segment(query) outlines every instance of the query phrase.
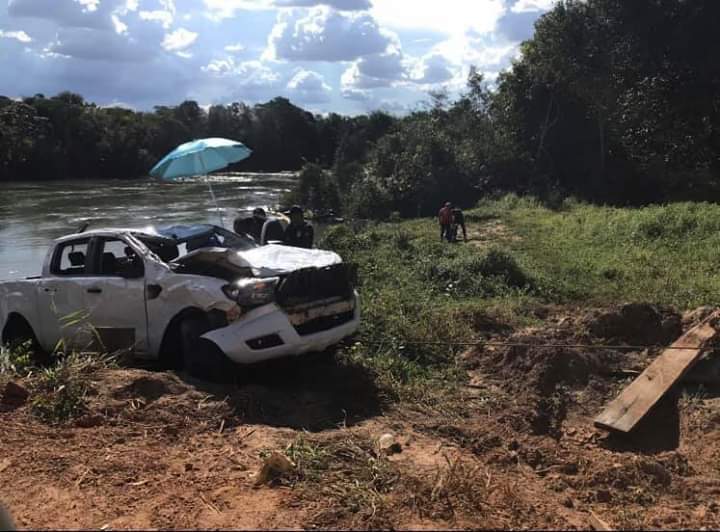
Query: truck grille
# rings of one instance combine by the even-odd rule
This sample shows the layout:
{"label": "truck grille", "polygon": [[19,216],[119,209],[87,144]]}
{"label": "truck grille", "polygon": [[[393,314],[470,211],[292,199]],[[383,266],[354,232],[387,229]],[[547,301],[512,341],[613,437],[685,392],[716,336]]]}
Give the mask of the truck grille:
{"label": "truck grille", "polygon": [[352,295],[357,278],[357,267],[353,264],[342,263],[321,268],[314,267],[301,269],[290,273],[280,281],[276,292],[277,302],[284,307],[293,306],[314,301],[339,297],[343,299],[349,299]]}

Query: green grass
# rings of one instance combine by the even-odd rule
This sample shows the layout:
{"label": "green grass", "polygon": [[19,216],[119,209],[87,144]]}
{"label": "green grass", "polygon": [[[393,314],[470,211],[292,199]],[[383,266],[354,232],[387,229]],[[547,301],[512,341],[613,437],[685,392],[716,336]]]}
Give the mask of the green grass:
{"label": "green grass", "polygon": [[508,242],[507,251],[514,256],[522,268],[537,280],[543,294],[552,302],[565,303],[585,302],[600,305],[621,301],[640,301],[674,306],[680,310],[716,304],[720,291],[720,275],[716,272],[720,253],[720,206],[706,203],[680,203],[636,209],[593,206],[567,200],[559,210],[549,210],[531,200],[510,196],[500,200],[484,202],[470,213],[475,216],[497,216],[521,239]]}
{"label": "green grass", "polygon": [[419,219],[354,228],[338,225],[327,230],[320,245],[338,251],[346,260],[358,263],[364,322],[356,343],[347,353],[353,360],[373,368],[386,389],[397,399],[433,405],[433,390],[451,391],[465,377],[454,362],[462,347],[421,344],[425,342],[462,342],[480,339],[497,330],[496,324],[519,326],[537,323],[536,310],[545,305],[603,306],[624,302],[643,302],[671,305],[681,311],[703,305],[715,305],[720,296],[720,206],[703,203],[682,203],[642,208],[617,208],[594,206],[567,199],[552,210],[532,199],[511,195],[483,202],[466,213],[469,233],[484,233],[482,245],[441,243],[435,219]]}

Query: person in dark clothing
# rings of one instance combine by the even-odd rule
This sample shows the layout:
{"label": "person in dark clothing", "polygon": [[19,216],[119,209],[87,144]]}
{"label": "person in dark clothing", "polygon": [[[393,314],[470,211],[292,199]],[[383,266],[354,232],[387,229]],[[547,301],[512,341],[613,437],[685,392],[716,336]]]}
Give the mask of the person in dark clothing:
{"label": "person in dark clothing", "polygon": [[256,242],[260,242],[262,230],[266,220],[266,214],[263,208],[255,208],[252,217],[240,218],[239,216],[234,222],[234,232],[238,234],[246,234],[252,236]]}
{"label": "person in dark clothing", "polygon": [[440,210],[438,214],[438,219],[440,227],[440,235],[441,241],[447,238],[449,242],[450,238],[450,227],[452,223],[452,206],[450,202],[446,202],[444,206]]}
{"label": "person in dark clothing", "polygon": [[304,211],[298,206],[293,206],[290,210],[290,223],[285,230],[284,239],[285,245],[310,249],[313,245],[314,237],[314,228],[304,218]]}
{"label": "person in dark clothing", "polygon": [[457,241],[457,235],[458,227],[462,228],[463,236],[465,242],[467,242],[467,235],[465,223],[464,214],[459,207],[452,208],[452,241]]}
{"label": "person in dark clothing", "polygon": [[261,236],[259,241],[262,246],[272,242],[283,242],[285,235],[285,229],[282,222],[276,217],[268,217],[262,229]]}

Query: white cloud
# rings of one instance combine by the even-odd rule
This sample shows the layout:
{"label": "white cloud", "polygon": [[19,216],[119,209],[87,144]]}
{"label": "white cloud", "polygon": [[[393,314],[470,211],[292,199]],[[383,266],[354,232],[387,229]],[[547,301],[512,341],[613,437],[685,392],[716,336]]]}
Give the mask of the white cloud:
{"label": "white cloud", "polygon": [[398,48],[393,46],[386,53],[369,55],[361,58],[354,62],[343,74],[341,78],[341,86],[345,89],[355,89],[364,90],[383,87],[391,87],[395,82],[405,79],[407,70],[402,53]]}
{"label": "white cloud", "polygon": [[274,4],[279,7],[312,7],[320,5],[325,5],[339,10],[354,11],[359,11],[371,9],[372,5],[371,0],[275,0]]}
{"label": "white cloud", "polygon": [[22,43],[28,43],[32,42],[32,38],[24,31],[6,31],[0,30],[0,38],[14,39]]}
{"label": "white cloud", "polygon": [[291,78],[286,87],[290,92],[292,98],[297,101],[304,103],[325,103],[329,101],[332,90],[330,86],[325,81],[322,75],[312,71],[301,69]]}
{"label": "white cloud", "polygon": [[278,83],[280,78],[279,74],[274,71],[262,62],[254,60],[252,61],[236,62],[232,56],[225,59],[212,60],[208,65],[201,67],[203,71],[208,73],[214,77],[223,78],[235,77],[240,85],[246,86],[263,87],[274,86]]}
{"label": "white cloud", "polygon": [[316,7],[308,10],[289,10],[280,12],[269,38],[269,45],[264,57],[268,59],[299,61],[348,61],[367,55],[384,52],[390,44],[397,40],[396,36],[380,28],[374,18],[367,13],[344,13],[325,7]]}
{"label": "white cloud", "polygon": [[504,13],[506,9],[504,0],[444,0],[440,2],[417,0],[374,0],[371,12],[380,23],[391,28],[402,28],[425,29],[451,34],[461,34],[466,30],[470,28],[480,32],[489,32],[493,30],[497,21]]}
{"label": "white cloud", "polygon": [[92,12],[96,11],[100,2],[100,0],[76,0],[77,2],[83,6],[87,11]]}
{"label": "white cloud", "polygon": [[127,33],[128,28],[127,24],[126,24],[120,20],[118,16],[113,14],[112,16],[112,20],[115,32],[118,34],[123,34]]}
{"label": "white cloud", "polygon": [[232,56],[225,59],[214,60],[200,69],[207,75],[205,85],[201,92],[203,100],[212,102],[230,101],[237,99],[252,101],[266,100],[278,95],[285,88],[281,83],[281,76],[266,64],[255,60],[251,61],[237,62]]}
{"label": "white cloud", "polygon": [[458,68],[445,56],[437,52],[433,52],[421,58],[414,66],[411,77],[412,81],[419,84],[428,85],[432,85],[446,82],[451,80],[456,77]]}
{"label": "white cloud", "polygon": [[235,54],[238,53],[245,51],[245,47],[243,44],[239,43],[234,43],[236,44],[227,45],[223,48],[226,52]]}
{"label": "white cloud", "polygon": [[166,35],[162,43],[162,46],[165,50],[177,52],[181,51],[189,47],[196,41],[198,34],[190,31],[184,28],[180,28]]}
{"label": "white cloud", "polygon": [[343,98],[360,102],[366,102],[371,99],[371,95],[370,91],[365,90],[361,90],[350,88],[342,87],[341,93]]}
{"label": "white cloud", "polygon": [[511,11],[515,13],[536,12],[546,11],[552,9],[557,0],[519,0],[512,6]]}
{"label": "white cloud", "polygon": [[203,4],[207,10],[206,15],[213,20],[220,20],[234,17],[237,11],[244,10],[254,11],[257,10],[273,10],[274,8],[272,0],[203,0]]}
{"label": "white cloud", "polygon": [[153,21],[158,22],[164,27],[162,28],[168,29],[172,24],[174,20],[174,15],[171,11],[163,10],[155,10],[151,11],[140,11],[139,15],[142,20]]}

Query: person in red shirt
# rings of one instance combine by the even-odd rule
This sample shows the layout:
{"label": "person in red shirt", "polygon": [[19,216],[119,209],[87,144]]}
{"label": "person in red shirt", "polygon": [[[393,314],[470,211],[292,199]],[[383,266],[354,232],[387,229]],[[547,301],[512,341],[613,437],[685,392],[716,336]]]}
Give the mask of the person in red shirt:
{"label": "person in red shirt", "polygon": [[449,240],[450,238],[450,231],[453,218],[452,215],[452,205],[450,202],[446,202],[443,208],[441,208],[438,214],[438,218],[440,226],[440,235],[441,241],[446,238]]}

